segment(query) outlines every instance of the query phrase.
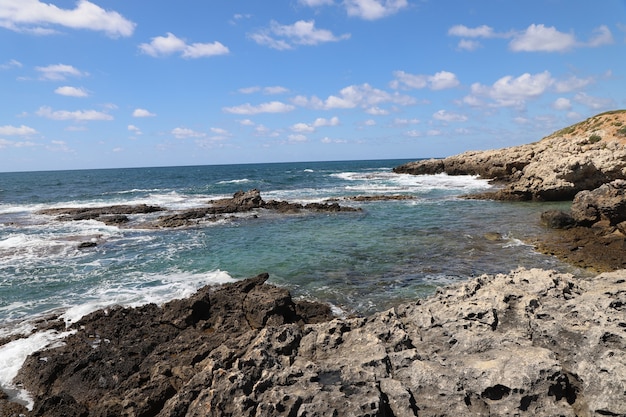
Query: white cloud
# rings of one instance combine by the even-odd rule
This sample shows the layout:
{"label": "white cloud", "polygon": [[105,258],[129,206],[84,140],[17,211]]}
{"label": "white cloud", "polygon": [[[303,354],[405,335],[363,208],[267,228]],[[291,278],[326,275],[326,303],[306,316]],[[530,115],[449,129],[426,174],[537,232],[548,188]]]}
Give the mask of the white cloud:
{"label": "white cloud", "polygon": [[335,116],[330,119],[321,118],[317,118],[313,123],[313,126],[316,127],[337,126],[340,124],[339,118]]}
{"label": "white cloud", "polygon": [[11,136],[26,136],[36,134],[37,132],[35,129],[24,125],[17,127],[9,125],[0,126],[0,135]]}
{"label": "white cloud", "polygon": [[70,65],[62,64],[56,64],[43,67],[36,67],[35,70],[41,73],[40,79],[46,80],[59,81],[65,80],[69,76],[80,77],[88,75],[88,74],[81,71]]}
{"label": "white cloud", "polygon": [[59,87],[53,91],[57,94],[65,96],[76,97],[86,97],[88,96],[88,92],[83,88],[79,88],[70,86],[61,86],[63,87]]}
{"label": "white cloud", "polygon": [[606,25],[602,25],[594,30],[594,34],[592,38],[587,42],[586,46],[592,47],[596,47],[601,46],[607,44],[612,44],[614,41],[612,34]]}
{"label": "white cloud", "polygon": [[334,4],[334,0],[298,0],[298,3],[311,7],[315,7]]}
{"label": "white cloud", "polygon": [[132,116],[136,118],[154,117],[156,115],[145,109],[141,108],[138,108],[133,111]]}
{"label": "white cloud", "polygon": [[287,88],[280,86],[271,86],[262,88],[258,86],[253,86],[251,87],[247,87],[239,89],[238,92],[245,94],[251,94],[261,92],[268,95],[284,94],[290,92]]}
{"label": "white cloud", "polygon": [[288,136],[289,143],[290,142],[306,142],[308,139],[305,135],[301,134],[292,134]]}
{"label": "white cloud", "polygon": [[344,0],[344,4],[348,15],[361,18],[367,20],[374,20],[386,17],[396,13],[405,8],[408,7],[408,0]]}
{"label": "white cloud", "polygon": [[19,68],[23,67],[23,64],[20,62],[14,59],[12,59],[3,64],[0,64],[0,68],[1,70],[5,70],[13,68]]}
{"label": "white cloud", "polygon": [[315,28],[315,20],[308,21],[300,20],[291,25],[282,25],[275,21],[272,21],[269,28],[263,29],[255,33],[250,34],[249,37],[257,43],[274,49],[281,50],[293,49],[295,46],[302,45],[310,46],[328,42],[335,42],[351,38],[349,33],[338,36],[334,35],[331,31],[324,29],[319,29]]}
{"label": "white cloud", "polygon": [[503,36],[496,33],[490,26],[484,25],[474,28],[470,28],[466,26],[462,25],[458,25],[451,27],[448,31],[448,35],[469,38],[490,38]]}
{"label": "white cloud", "polygon": [[172,130],[171,133],[172,134],[178,139],[194,138],[198,138],[207,137],[206,133],[202,132],[195,131],[191,129],[178,127]]}
{"label": "white cloud", "polygon": [[570,110],[572,106],[570,100],[565,98],[559,98],[553,103],[552,107],[557,110]]}
{"label": "white cloud", "polygon": [[507,76],[501,78],[495,82],[492,86],[488,86],[478,83],[474,83],[471,87],[472,96],[463,99],[467,104],[480,103],[476,96],[482,96],[490,98],[495,101],[498,105],[505,106],[523,106],[527,100],[537,98],[546,92],[555,82],[548,70],[544,72],[532,75],[528,73],[523,74],[519,77]]}
{"label": "white cloud", "polygon": [[[577,41],[575,34],[561,32],[554,27],[548,27],[543,24],[532,24],[522,31],[497,32],[491,27],[484,25],[472,28],[462,25],[453,26],[448,31],[448,35],[466,38],[512,38],[509,44],[511,50],[517,52],[565,52],[578,47],[596,47],[614,42],[612,34],[608,27],[603,25],[595,29],[593,35],[589,41],[585,43]],[[463,38],[458,45],[458,49],[472,51],[482,46],[479,42]]]}
{"label": "white cloud", "polygon": [[370,120],[366,120],[364,123],[365,126],[375,126],[377,124],[375,120],[369,119]]}
{"label": "white cloud", "polygon": [[415,99],[409,96],[403,95],[396,93],[392,94],[383,90],[377,89],[366,83],[361,85],[353,85],[343,88],[338,95],[331,95],[326,100],[322,100],[316,97],[308,98],[301,96],[295,97],[294,102],[298,105],[327,110],[340,108],[345,109],[349,109],[359,107],[373,111],[386,112],[377,108],[378,105],[386,103],[392,103],[400,105],[411,105],[415,103]]}
{"label": "white cloud", "polygon": [[239,123],[243,126],[253,126],[255,125],[254,121],[253,121],[249,119],[242,119],[244,120],[239,120]]}
{"label": "white cloud", "polygon": [[139,49],[146,54],[155,57],[167,56],[176,53],[180,53],[183,58],[197,58],[228,54],[230,52],[228,48],[219,42],[207,43],[196,43],[188,44],[182,39],[169,32],[164,36],[159,36],[152,38],[150,43],[143,43],[139,45]]}
{"label": "white cloud", "polygon": [[401,127],[410,125],[414,124],[418,124],[421,122],[417,119],[405,119],[397,118],[393,120],[392,126],[397,127]]}
{"label": "white cloud", "polygon": [[339,117],[334,117],[330,119],[321,118],[317,118],[314,122],[310,124],[304,123],[297,123],[291,126],[291,130],[295,132],[302,133],[312,133],[316,131],[316,129],[320,127],[337,126],[339,125]]}
{"label": "white cloud", "polygon": [[473,51],[478,49],[482,47],[482,45],[480,42],[472,40],[463,39],[458,42],[457,48],[460,50]]}
{"label": "white cloud", "polygon": [[122,36],[127,37],[132,35],[136,24],[130,21],[117,12],[105,10],[87,0],[78,0],[75,9],[62,9],[52,4],[44,3],[38,0],[1,0],[0,5],[0,26],[18,32],[28,32],[38,34],[49,34],[55,31],[48,28],[51,24],[74,29],[84,29],[105,32],[108,36],[115,37]]}
{"label": "white cloud", "polygon": [[611,99],[590,96],[584,93],[579,93],[575,95],[574,100],[576,102],[584,105],[594,110],[608,109],[613,108],[616,106],[615,102]]}
{"label": "white cloud", "polygon": [[574,34],[570,33],[565,33],[559,32],[555,27],[547,27],[542,24],[538,25],[532,24],[523,32],[514,36],[509,45],[510,49],[517,52],[521,51],[530,52],[538,51],[545,52],[562,52],[570,50],[576,46],[576,40]]}
{"label": "white cloud", "polygon": [[68,111],[64,110],[54,111],[49,107],[43,106],[35,113],[39,116],[55,120],[65,120],[84,121],[107,120],[113,120],[113,116],[106,113],[93,110],[86,110]]}
{"label": "white cloud", "polygon": [[464,122],[468,120],[467,116],[461,114],[448,112],[445,110],[439,110],[433,114],[433,118],[437,120],[448,122]]}
{"label": "white cloud", "polygon": [[568,92],[581,89],[591,84],[595,81],[593,78],[589,78],[583,79],[573,76],[568,78],[568,79],[556,82],[555,85],[555,90],[560,93]]}
{"label": "white cloud", "polygon": [[128,125],[127,129],[131,132],[132,132],[137,135],[141,135],[143,134],[141,130],[137,126],[130,124],[132,125]]}
{"label": "white cloud", "polygon": [[293,111],[295,108],[295,106],[287,104],[277,101],[271,101],[273,102],[262,103],[258,105],[252,105],[248,103],[238,106],[231,107],[227,107],[223,108],[223,111],[234,114],[251,115],[263,113],[283,113]]}
{"label": "white cloud", "polygon": [[428,87],[432,90],[439,90],[457,87],[460,83],[455,74],[447,71],[440,71],[433,75],[422,75],[410,74],[403,71],[395,71],[393,74],[396,79],[391,82],[390,86],[395,89],[401,88],[420,89]]}
{"label": "white cloud", "polygon": [[0,138],[0,149],[11,147],[19,148],[24,147],[32,147],[37,145],[33,142],[29,141],[11,141],[4,139]]}

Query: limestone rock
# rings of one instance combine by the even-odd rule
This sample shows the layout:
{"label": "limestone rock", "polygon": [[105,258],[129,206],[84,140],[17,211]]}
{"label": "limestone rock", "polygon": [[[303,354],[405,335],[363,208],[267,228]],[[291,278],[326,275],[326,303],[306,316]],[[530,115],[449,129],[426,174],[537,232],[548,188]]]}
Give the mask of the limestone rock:
{"label": "limestone rock", "polygon": [[601,220],[608,220],[611,225],[615,225],[626,220],[626,180],[616,180],[610,183],[605,184],[591,191],[588,190],[579,192],[573,200],[571,210],[573,218],[580,224],[585,225],[590,225]]}
{"label": "limestone rock", "polygon": [[375,416],[513,415],[526,416],[581,416],[626,415],[626,270],[586,279],[542,270],[518,270],[506,275],[484,276],[439,290],[434,296],[366,317],[327,319],[308,325],[284,290],[263,284],[267,275],[210,290],[204,289],[187,300],[177,300],[166,305],[95,312],[77,325],[78,332],[68,338],[66,346],[31,355],[18,377],[36,397],[33,415],[59,415],[41,410],[56,403],[66,415],[99,415],[216,416],[327,416],[336,415]]}
{"label": "limestone rock", "polygon": [[[605,183],[618,179],[626,179],[626,147],[623,138],[615,132],[615,126],[626,121],[626,111],[616,111],[599,115],[533,143],[496,150],[472,151],[438,160],[415,161],[395,168],[394,172],[413,174],[431,174],[443,172],[453,175],[476,175],[499,182],[503,186],[497,191],[477,195],[478,198],[490,198],[502,200],[570,200],[580,191],[594,189]],[[589,141],[590,134],[603,138],[599,141]],[[598,126],[604,126],[602,131]]]}

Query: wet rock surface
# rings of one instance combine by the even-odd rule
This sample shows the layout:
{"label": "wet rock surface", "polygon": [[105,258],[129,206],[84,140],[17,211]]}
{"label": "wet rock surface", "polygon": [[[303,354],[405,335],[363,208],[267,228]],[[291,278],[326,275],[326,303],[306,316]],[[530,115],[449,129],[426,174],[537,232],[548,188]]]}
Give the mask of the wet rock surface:
{"label": "wet rock surface", "polygon": [[173,301],[161,307],[150,305],[135,309],[112,309],[91,314],[75,325],[79,332],[67,338],[66,346],[36,353],[28,359],[17,378],[35,396],[35,407],[25,415],[144,416],[416,416],[488,415],[569,416],[626,415],[626,270],[586,279],[540,270],[519,270],[507,275],[485,276],[439,290],[435,296],[366,317],[332,319],[326,305],[294,303],[286,290],[264,284],[266,275],[214,288],[204,288],[189,299]]}
{"label": "wet rock surface", "polygon": [[[321,213],[326,212],[358,212],[360,208],[341,206],[336,202],[328,202],[303,204],[277,200],[264,201],[259,190],[253,189],[246,191],[238,191],[230,198],[209,201],[206,206],[183,210],[169,211],[161,207],[142,204],[138,205],[118,205],[90,208],[55,208],[40,210],[37,214],[54,216],[60,221],[97,220],[109,225],[124,227],[153,228],[176,228],[196,226],[201,224],[230,218],[241,213],[247,213],[264,209],[277,212],[281,214],[293,214],[305,212]],[[139,216],[131,223],[130,215],[147,215],[160,212],[165,213],[156,217],[143,218]]]}

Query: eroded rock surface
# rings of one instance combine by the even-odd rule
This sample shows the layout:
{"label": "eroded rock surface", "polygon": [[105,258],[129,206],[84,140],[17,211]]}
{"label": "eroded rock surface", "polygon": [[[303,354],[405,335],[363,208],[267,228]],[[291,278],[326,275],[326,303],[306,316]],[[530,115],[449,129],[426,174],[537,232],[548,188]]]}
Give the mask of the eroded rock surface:
{"label": "eroded rock surface", "polygon": [[439,290],[435,296],[363,318],[328,318],[328,311],[315,307],[316,314],[302,314],[311,307],[298,307],[284,290],[263,284],[266,275],[198,293],[187,300],[174,301],[161,308],[156,306],[95,312],[77,324],[78,332],[68,338],[66,346],[30,356],[18,377],[36,397],[33,415],[62,415],[51,411],[63,406],[63,415],[204,416],[486,416],[490,415],[565,416],[626,415],[626,270],[586,279],[540,270],[519,270],[507,275],[485,276]]}
{"label": "eroded rock surface", "polygon": [[626,124],[626,111],[616,111],[602,114],[555,133],[537,142],[519,146],[495,150],[479,151],[471,151],[441,159],[412,162],[393,169],[397,173],[420,174],[433,174],[445,172],[451,175],[477,175],[499,182],[503,186],[496,191],[479,194],[472,197],[505,200],[570,200],[580,191],[591,190],[616,179],[626,179],[626,139],[618,127]]}

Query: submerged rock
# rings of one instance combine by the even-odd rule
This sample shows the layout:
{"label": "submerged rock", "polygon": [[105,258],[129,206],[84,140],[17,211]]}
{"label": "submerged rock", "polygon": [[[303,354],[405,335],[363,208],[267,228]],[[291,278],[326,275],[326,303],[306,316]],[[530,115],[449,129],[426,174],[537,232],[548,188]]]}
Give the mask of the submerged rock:
{"label": "submerged rock", "polygon": [[91,314],[75,325],[79,332],[67,338],[67,345],[30,356],[17,378],[35,395],[35,407],[31,415],[57,415],[51,405],[62,405],[64,415],[250,416],[356,415],[361,416],[418,416],[471,415],[567,416],[626,415],[626,361],[626,270],[586,279],[540,270],[519,270],[507,275],[485,276],[439,290],[435,296],[363,318],[330,319],[328,307],[313,304],[299,309],[285,290],[265,284],[266,275],[215,288],[204,288],[188,300],[177,300],[160,307],[150,305],[135,309],[112,309]]}

